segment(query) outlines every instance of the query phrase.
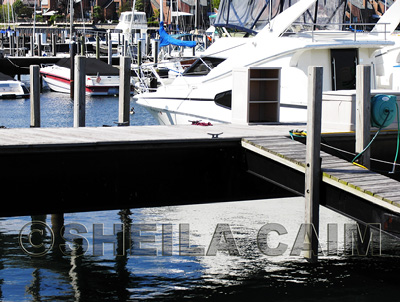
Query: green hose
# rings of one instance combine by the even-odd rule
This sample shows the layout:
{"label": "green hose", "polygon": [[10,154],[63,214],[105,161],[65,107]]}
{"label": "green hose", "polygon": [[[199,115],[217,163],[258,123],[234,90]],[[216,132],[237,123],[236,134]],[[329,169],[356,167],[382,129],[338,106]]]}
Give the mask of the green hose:
{"label": "green hose", "polygon": [[392,171],[388,173],[395,173],[395,169],[398,156],[399,149],[400,133],[399,111],[399,108],[397,103],[396,101],[397,117],[397,145],[395,159],[394,159]]}
{"label": "green hose", "polygon": [[[360,153],[356,155],[352,161],[353,164],[366,150],[367,150],[378,135],[380,132],[384,127],[385,123],[387,120],[390,114],[390,111],[386,111],[387,114],[385,119],[381,125],[379,129],[376,133],[372,139],[364,149]],[[396,157],[397,159],[397,154]],[[396,104],[397,106],[397,103]]]}

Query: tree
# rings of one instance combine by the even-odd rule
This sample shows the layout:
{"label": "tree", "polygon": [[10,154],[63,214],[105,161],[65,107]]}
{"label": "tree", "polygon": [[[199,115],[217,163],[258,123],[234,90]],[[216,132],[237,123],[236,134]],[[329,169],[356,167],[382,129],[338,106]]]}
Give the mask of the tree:
{"label": "tree", "polygon": [[220,4],[220,0],[212,0],[212,6],[213,10],[214,8],[218,9]]}
{"label": "tree", "polygon": [[143,0],[136,0],[135,6],[135,10],[143,12],[144,10],[144,4]]}
{"label": "tree", "polygon": [[[126,11],[131,11],[132,9],[132,1],[126,1],[126,2],[122,4],[119,10],[119,14]],[[144,11],[144,4],[143,0],[136,0],[135,6],[135,10],[140,11]]]}
{"label": "tree", "polygon": [[22,0],[16,0],[13,4],[13,10],[16,16],[31,16],[33,12],[33,9],[24,4],[23,4]]}
{"label": "tree", "polygon": [[94,6],[93,9],[93,18],[96,23],[99,20],[103,21],[104,19],[102,8],[99,6]]}

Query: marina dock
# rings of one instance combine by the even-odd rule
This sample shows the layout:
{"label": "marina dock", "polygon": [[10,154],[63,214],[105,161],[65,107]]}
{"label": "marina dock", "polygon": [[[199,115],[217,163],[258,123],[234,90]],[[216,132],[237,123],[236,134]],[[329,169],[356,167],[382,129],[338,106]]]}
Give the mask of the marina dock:
{"label": "marina dock", "polygon": [[[3,129],[0,134],[0,155],[3,161],[1,180],[4,195],[8,200],[1,216],[18,215],[31,215],[35,213],[50,213],[142,207],[162,205],[201,203],[219,201],[243,200],[247,198],[261,198],[265,196],[281,196],[282,190],[271,189],[265,182],[247,173],[243,166],[242,148],[240,142],[242,137],[260,136],[269,134],[285,135],[294,125],[280,126],[249,126],[217,125],[209,127],[186,125],[188,126],[149,126],[131,127]],[[253,187],[252,191],[248,193],[248,187]],[[284,193],[287,197],[294,194]]]}
{"label": "marina dock", "polygon": [[[0,137],[0,155],[3,162],[1,180],[6,207],[2,211],[2,216],[19,215],[31,215],[35,213],[60,213],[67,212],[216,202],[299,195],[304,195],[305,145],[291,139],[288,131],[300,125],[244,125],[222,124],[208,127],[191,125],[183,126],[154,126],[79,128],[54,128],[2,129]],[[323,173],[320,204],[363,223],[380,223],[383,230],[396,236],[400,233],[400,182],[367,170],[321,151]]]}
{"label": "marina dock", "polygon": [[[321,152],[321,161],[322,175],[320,204],[354,219],[360,222],[371,224],[381,224],[382,230],[399,237],[400,191],[400,182],[390,178],[363,168],[325,152]],[[304,180],[306,152],[306,146],[285,136],[279,137],[268,137],[253,139],[242,139],[242,146],[249,151],[246,156],[249,172],[282,186],[300,195],[304,195]]]}

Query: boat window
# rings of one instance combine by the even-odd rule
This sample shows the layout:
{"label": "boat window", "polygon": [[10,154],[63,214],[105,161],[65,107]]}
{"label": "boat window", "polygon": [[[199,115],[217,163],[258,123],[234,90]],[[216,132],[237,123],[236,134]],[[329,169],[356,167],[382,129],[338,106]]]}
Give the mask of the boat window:
{"label": "boat window", "polygon": [[213,68],[217,66],[225,60],[225,59],[220,58],[208,57],[204,57],[198,59],[189,67],[185,70],[184,75],[191,76],[200,76],[207,75]]}
{"label": "boat window", "polygon": [[230,90],[218,94],[215,96],[214,101],[217,105],[227,108],[231,109],[232,97],[232,91]]}
{"label": "boat window", "polygon": [[147,22],[146,18],[144,14],[143,15],[141,14],[135,14],[134,17],[134,22],[137,23],[143,23]]}
{"label": "boat window", "polygon": [[132,15],[131,14],[127,14],[129,15],[126,15],[126,19],[125,22],[130,22],[131,20]]}
{"label": "boat window", "polygon": [[19,84],[15,83],[1,83],[0,86],[0,92],[7,92],[9,93],[14,92],[18,92],[20,91],[19,86]]}

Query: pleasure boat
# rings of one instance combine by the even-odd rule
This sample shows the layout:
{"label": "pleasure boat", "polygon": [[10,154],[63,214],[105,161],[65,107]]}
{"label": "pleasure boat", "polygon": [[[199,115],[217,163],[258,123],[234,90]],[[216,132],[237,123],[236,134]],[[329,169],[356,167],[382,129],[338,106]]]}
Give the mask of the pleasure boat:
{"label": "pleasure boat", "polygon": [[146,14],[145,12],[141,12],[134,10],[130,11],[122,12],[119,19],[119,22],[111,34],[111,43],[118,45],[123,36],[125,40],[131,43],[137,43],[138,39],[144,38],[146,37],[148,28]]}
{"label": "pleasure boat", "polygon": [[[339,29],[326,30],[324,26],[310,24],[302,25],[294,22],[317,1],[313,0],[301,0],[274,17],[253,39],[243,39],[234,47],[219,51],[218,46],[226,41],[220,39],[208,49],[205,55],[201,57],[179,77],[169,85],[160,86],[154,93],[144,93],[135,96],[136,102],[147,109],[161,124],[189,124],[193,120],[215,123],[232,123],[232,92],[235,88],[233,84],[233,75],[236,70],[251,68],[270,68],[278,70],[277,74],[279,86],[275,93],[280,100],[278,122],[305,122],[307,118],[307,96],[308,66],[323,66],[323,91],[355,89],[355,75],[356,65],[361,64],[375,65],[377,51],[394,45],[394,42],[377,33],[385,31],[384,24],[374,32],[365,32],[351,29],[344,31],[341,24]],[[394,11],[393,15],[400,15],[399,0],[388,9]]]}
{"label": "pleasure boat", "polygon": [[0,73],[0,98],[3,99],[29,98],[29,92],[24,83],[20,81],[18,81],[7,75],[2,73]]}
{"label": "pleasure boat", "polygon": [[[400,13],[392,8],[387,11],[379,20],[376,24],[385,24],[386,30],[384,33],[377,31],[377,25],[371,32],[381,36],[386,36],[387,39],[393,41],[395,45],[387,46],[380,50],[375,54],[376,64],[376,79],[378,88],[389,89],[400,91],[400,23]],[[400,1],[397,1],[391,5],[393,7],[400,6]]]}
{"label": "pleasure boat", "polygon": [[[93,96],[119,95],[119,86],[120,82],[119,77],[119,69],[108,64],[100,60],[93,58],[86,58],[86,95]],[[53,65],[47,66],[40,68],[40,73],[51,90],[63,93],[70,93],[70,68],[71,62],[69,58],[64,58]],[[133,85],[131,85],[131,94],[133,94]]]}

